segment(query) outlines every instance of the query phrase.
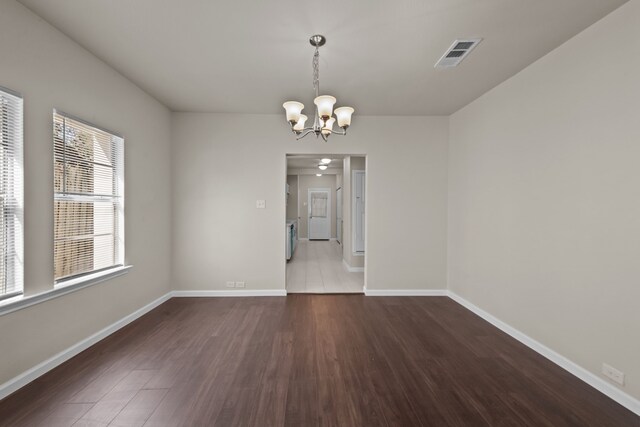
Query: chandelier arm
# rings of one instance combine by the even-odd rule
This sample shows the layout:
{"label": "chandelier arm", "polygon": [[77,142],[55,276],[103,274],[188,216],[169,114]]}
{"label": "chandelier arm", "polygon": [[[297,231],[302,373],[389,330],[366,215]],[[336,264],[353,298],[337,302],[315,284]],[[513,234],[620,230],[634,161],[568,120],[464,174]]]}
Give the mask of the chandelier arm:
{"label": "chandelier arm", "polygon": [[306,128],[304,131],[304,133],[300,133],[302,134],[295,139],[298,140],[299,140],[305,137],[310,133],[314,131],[313,130],[312,128]]}

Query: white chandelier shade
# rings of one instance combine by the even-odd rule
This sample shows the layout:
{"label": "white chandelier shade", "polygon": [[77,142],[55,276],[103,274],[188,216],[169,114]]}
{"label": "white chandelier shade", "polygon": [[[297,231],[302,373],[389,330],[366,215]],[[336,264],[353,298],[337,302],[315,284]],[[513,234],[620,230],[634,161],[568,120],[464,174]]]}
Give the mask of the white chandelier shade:
{"label": "white chandelier shade", "polygon": [[341,127],[346,127],[350,126],[351,122],[351,117],[354,112],[354,109],[350,107],[340,107],[335,110],[335,114],[337,118],[338,126]]}
{"label": "white chandelier shade", "polygon": [[332,96],[328,95],[322,95],[324,96],[319,96],[314,99],[314,104],[316,105],[318,113],[318,117],[324,121],[328,120],[332,116],[333,112],[333,107],[336,102],[336,98]]}
{"label": "white chandelier shade", "polygon": [[[314,103],[315,107],[315,114],[313,117],[313,124],[307,127],[305,125],[308,118],[302,112],[304,105],[296,101],[288,101],[283,104],[286,114],[286,119],[290,123],[292,131],[297,135],[297,140],[301,139],[313,132],[317,137],[322,136],[323,140],[327,141],[330,135],[335,134],[342,135],[346,135],[347,129],[351,124],[352,116],[355,110],[351,107],[340,107],[333,110],[337,101],[335,97],[330,95],[319,95],[319,47],[326,43],[326,37],[319,35],[315,35],[310,38],[311,45],[315,47],[315,51],[313,59],[313,85],[315,93]],[[341,131],[332,130],[336,120]]]}
{"label": "white chandelier shade", "polygon": [[322,127],[322,134],[326,136],[330,135],[333,131],[333,126],[335,122],[335,118],[331,117],[326,122],[322,122],[324,123]]}
{"label": "white chandelier shade", "polygon": [[304,104],[294,101],[286,101],[283,105],[286,111],[286,117],[288,122],[295,124],[300,120],[301,113],[304,107]]}
{"label": "white chandelier shade", "polygon": [[307,116],[303,114],[299,114],[299,119],[292,129],[295,131],[300,131],[304,130],[304,126],[306,122],[307,118]]}

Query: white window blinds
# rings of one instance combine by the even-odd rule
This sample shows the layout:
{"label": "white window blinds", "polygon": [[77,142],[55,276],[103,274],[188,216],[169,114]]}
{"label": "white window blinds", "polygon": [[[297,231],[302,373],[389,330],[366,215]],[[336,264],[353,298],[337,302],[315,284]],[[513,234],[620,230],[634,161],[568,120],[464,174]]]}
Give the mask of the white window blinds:
{"label": "white window blinds", "polygon": [[60,112],[54,112],[54,271],[55,279],[59,283],[67,279],[117,266],[124,265],[124,142],[122,138]]}
{"label": "white window blinds", "polygon": [[0,177],[0,203],[2,207],[2,214],[0,221],[1,246],[0,251],[0,300],[20,295],[23,291],[23,169],[22,165],[23,147],[23,102],[20,96],[0,87],[0,162],[1,166]]}

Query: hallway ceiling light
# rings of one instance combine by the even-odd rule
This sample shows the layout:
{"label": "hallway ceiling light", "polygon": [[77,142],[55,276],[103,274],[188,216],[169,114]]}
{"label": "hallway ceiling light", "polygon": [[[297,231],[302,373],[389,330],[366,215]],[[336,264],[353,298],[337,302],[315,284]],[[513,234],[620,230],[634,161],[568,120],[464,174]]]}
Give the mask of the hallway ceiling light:
{"label": "hallway ceiling light", "polygon": [[321,159],[321,161],[322,164],[327,164],[327,165],[333,160],[328,158],[325,158]]}
{"label": "hallway ceiling light", "polygon": [[318,164],[318,168],[321,170],[325,170],[329,167],[325,164],[320,164],[319,166]]}
{"label": "hallway ceiling light", "polygon": [[[321,35],[314,35],[309,40],[311,45],[315,47],[315,51],[312,62],[313,68],[313,85],[315,93],[315,97],[314,101],[315,107],[314,121],[312,126],[308,127],[304,127],[307,117],[301,113],[305,105],[296,101],[287,101],[282,105],[286,111],[286,119],[290,123],[292,130],[297,136],[297,140],[301,139],[313,132],[317,137],[321,135],[325,142],[331,134],[346,135],[347,129],[351,123],[351,117],[355,110],[351,107],[340,107],[333,110],[336,101],[335,97],[328,95],[319,96],[319,47],[326,43],[326,38]],[[338,126],[343,131],[336,131],[332,129],[337,117]],[[336,118],[332,117],[334,111]]]}
{"label": "hallway ceiling light", "polygon": [[317,177],[321,177],[323,175],[321,174],[316,174]]}

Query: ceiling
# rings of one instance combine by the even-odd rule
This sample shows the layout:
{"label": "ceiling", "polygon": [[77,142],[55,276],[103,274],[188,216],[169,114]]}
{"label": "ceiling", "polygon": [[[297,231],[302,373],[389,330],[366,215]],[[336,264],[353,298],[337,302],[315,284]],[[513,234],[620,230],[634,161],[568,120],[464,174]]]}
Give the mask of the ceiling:
{"label": "ceiling", "polygon": [[[335,170],[343,168],[343,161],[344,155],[337,155],[330,154],[326,155],[291,155],[287,156],[287,169],[316,169],[320,163],[321,158],[329,158],[333,160],[328,164],[328,169]],[[317,173],[322,173],[318,168]]]}
{"label": "ceiling", "polygon": [[[323,33],[329,41],[321,50],[320,66],[321,91],[338,97],[338,105],[351,105],[362,115],[449,115],[511,76],[621,5],[627,0],[328,0],[321,3],[295,0],[262,1],[236,0],[19,0],[26,6],[113,67],[174,111],[249,113],[283,113],[282,102],[292,99],[311,106],[313,98],[311,64],[313,49],[308,42],[309,35]],[[456,69],[443,70],[432,67],[455,39],[482,37],[483,41]]]}

